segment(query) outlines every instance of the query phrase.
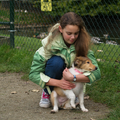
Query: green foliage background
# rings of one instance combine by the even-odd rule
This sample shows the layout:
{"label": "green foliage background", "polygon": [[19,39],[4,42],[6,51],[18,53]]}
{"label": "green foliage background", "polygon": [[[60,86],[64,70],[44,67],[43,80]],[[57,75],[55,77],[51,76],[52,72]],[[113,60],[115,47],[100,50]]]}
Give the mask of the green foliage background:
{"label": "green foliage background", "polygon": [[[52,2],[52,11],[50,12],[45,13],[45,14],[49,14],[54,17],[60,16],[64,13],[69,11],[73,11],[82,16],[88,16],[86,15],[92,16],[96,16],[101,14],[103,15],[107,15],[112,16],[110,15],[120,14],[120,1],[118,0],[51,0]],[[39,7],[41,5],[41,1],[39,0],[31,0],[31,3],[35,4],[34,5],[34,7]],[[44,0],[44,2],[50,1],[48,0]]]}

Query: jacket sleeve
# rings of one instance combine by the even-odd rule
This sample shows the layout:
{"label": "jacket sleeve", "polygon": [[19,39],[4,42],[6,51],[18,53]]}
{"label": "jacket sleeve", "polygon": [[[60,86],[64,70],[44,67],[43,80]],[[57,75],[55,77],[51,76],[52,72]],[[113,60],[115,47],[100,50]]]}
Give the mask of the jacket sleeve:
{"label": "jacket sleeve", "polygon": [[90,50],[87,56],[88,56],[88,57],[97,68],[97,70],[93,71],[88,77],[90,81],[89,85],[90,84],[93,83],[95,81],[100,79],[101,77],[101,75],[99,67],[95,57],[94,58],[94,54],[93,51]]}
{"label": "jacket sleeve", "polygon": [[48,58],[49,57],[45,58],[45,55],[44,50],[45,49],[41,48],[34,54],[33,61],[31,67],[31,69],[29,75],[29,79],[33,82],[40,86],[41,88],[45,88],[45,83],[49,81],[50,77],[49,77],[44,74],[46,62]]}

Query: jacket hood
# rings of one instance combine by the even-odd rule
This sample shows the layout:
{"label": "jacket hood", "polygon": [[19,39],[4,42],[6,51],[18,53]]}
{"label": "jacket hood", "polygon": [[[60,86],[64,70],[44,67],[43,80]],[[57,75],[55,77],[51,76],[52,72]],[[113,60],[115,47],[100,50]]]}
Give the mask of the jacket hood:
{"label": "jacket hood", "polygon": [[[58,35],[56,35],[51,43],[51,45],[48,45],[47,49],[57,49],[64,48],[68,49],[68,48],[65,43],[61,34],[62,33],[58,33]],[[50,36],[48,35],[47,37],[42,40],[42,46],[45,47],[48,42],[48,40]],[[73,46],[75,45],[71,45],[71,47]]]}
{"label": "jacket hood", "polygon": [[[59,50],[60,50],[64,48],[64,49],[68,49],[68,48],[65,43],[63,39],[62,34],[59,32],[53,39],[51,43],[49,43],[51,44],[47,46],[47,49],[50,50],[56,50],[54,49]],[[47,37],[42,40],[42,44],[44,48],[48,42],[49,37],[51,37],[52,33],[55,29],[59,27],[60,24],[58,23],[54,25],[50,31],[50,32]],[[75,50],[75,49],[74,45],[71,45],[70,48],[71,50]]]}

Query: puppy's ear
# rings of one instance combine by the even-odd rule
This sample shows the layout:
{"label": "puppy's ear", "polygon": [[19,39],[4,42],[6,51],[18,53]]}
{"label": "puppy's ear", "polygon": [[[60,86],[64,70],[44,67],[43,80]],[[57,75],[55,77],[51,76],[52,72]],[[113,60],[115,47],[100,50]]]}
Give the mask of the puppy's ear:
{"label": "puppy's ear", "polygon": [[82,62],[78,57],[76,59],[75,57],[74,65],[77,66],[81,66]]}

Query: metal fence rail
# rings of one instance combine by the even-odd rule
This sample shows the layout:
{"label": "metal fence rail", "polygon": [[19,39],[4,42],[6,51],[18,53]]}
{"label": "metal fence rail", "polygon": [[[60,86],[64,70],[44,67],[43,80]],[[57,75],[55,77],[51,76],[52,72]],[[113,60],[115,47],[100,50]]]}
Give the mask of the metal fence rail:
{"label": "metal fence rail", "polygon": [[[93,0],[95,1],[89,0],[81,0],[83,1],[75,0],[46,0],[48,1],[42,0],[0,0],[0,41],[3,40],[3,37],[7,38],[10,37],[10,45],[16,49],[24,50],[25,51],[29,51],[32,55],[41,45],[41,39],[43,39],[47,35],[49,27],[50,27],[54,24],[59,21],[60,17],[65,13],[69,11],[71,11],[75,12],[81,16],[85,22],[87,30],[88,30],[92,37],[92,42],[94,42],[94,46],[91,48],[95,53],[95,55],[98,61],[105,61],[113,63],[113,64],[120,63],[120,7],[119,9],[120,4],[119,0]],[[11,15],[10,13],[11,10]],[[10,25],[12,26],[7,26]]]}
{"label": "metal fence rail", "polygon": [[[10,20],[11,21],[7,22],[6,21],[0,22],[0,24],[5,25],[11,26],[10,27],[10,31],[9,29],[10,33],[10,39],[7,39],[11,41],[9,42],[8,40],[7,43],[10,43],[11,48],[12,47],[14,47],[14,2],[15,1],[11,0],[9,2],[10,6],[9,4],[10,8],[10,16],[9,14],[10,18],[9,16]],[[2,43],[6,43],[3,41],[2,39]],[[5,1],[4,0],[4,2],[5,2]],[[2,17],[2,16],[1,15],[1,17]],[[7,15],[7,17],[8,17],[8,16]]]}

